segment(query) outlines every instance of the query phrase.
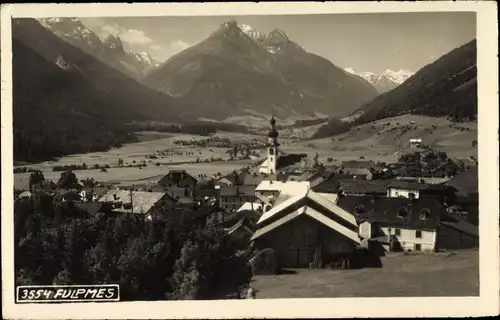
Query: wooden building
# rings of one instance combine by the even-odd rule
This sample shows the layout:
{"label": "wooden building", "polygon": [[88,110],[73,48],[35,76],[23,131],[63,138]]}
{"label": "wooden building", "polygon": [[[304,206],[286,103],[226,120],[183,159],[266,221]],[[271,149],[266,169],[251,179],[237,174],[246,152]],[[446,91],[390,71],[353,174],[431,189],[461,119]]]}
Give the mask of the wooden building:
{"label": "wooden building", "polygon": [[301,194],[291,195],[284,197],[278,202],[274,204],[273,208],[262,215],[257,224],[258,229],[251,238],[259,249],[271,248],[275,250],[279,267],[284,268],[306,267],[313,266],[318,267],[341,261],[348,261],[355,253],[360,242],[358,234],[358,226],[354,216],[320,195],[310,190],[306,190]]}
{"label": "wooden building", "polygon": [[479,248],[479,230],[477,225],[474,225],[463,220],[458,220],[454,221],[441,221],[439,225],[437,242],[437,246],[441,251],[442,249],[449,250],[464,249]]}

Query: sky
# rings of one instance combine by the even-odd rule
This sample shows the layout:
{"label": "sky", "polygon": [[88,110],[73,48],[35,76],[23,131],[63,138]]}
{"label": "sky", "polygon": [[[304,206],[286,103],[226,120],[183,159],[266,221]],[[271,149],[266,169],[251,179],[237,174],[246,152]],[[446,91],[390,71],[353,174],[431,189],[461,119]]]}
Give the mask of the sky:
{"label": "sky", "polygon": [[300,15],[223,16],[161,17],[143,17],[81,18],[83,23],[103,38],[110,34],[119,35],[129,51],[140,52],[145,51],[160,62],[190,46],[195,45],[206,38],[226,21],[235,20],[240,24],[246,24],[261,32],[269,32],[276,28],[282,29],[288,36],[290,40],[295,42],[309,52],[322,56],[338,66],[345,68],[351,68],[359,72],[381,72],[387,69],[396,71],[401,69],[415,72],[446,53],[476,37],[476,14],[472,12],[429,12],[413,13],[391,13]]}

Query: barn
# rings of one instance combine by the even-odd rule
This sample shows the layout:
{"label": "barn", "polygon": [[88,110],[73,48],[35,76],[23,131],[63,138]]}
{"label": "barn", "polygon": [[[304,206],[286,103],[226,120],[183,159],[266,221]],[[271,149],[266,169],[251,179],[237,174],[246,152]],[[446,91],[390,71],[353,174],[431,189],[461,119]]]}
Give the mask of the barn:
{"label": "barn", "polygon": [[335,203],[310,189],[306,189],[302,192],[278,197],[279,201],[275,202],[273,207],[262,215],[257,223],[257,230],[251,239],[259,249],[273,248],[276,253],[277,263],[280,268],[297,268],[313,266],[318,267],[335,264],[340,262],[348,264],[351,260],[360,244],[360,239],[358,235],[358,226],[354,216],[336,205]]}

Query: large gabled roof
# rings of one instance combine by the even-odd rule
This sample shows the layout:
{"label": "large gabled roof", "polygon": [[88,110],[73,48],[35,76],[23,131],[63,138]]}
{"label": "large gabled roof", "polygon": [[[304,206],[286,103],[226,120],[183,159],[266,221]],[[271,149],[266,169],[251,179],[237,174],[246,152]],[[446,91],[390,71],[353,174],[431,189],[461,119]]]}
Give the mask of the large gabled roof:
{"label": "large gabled roof", "polygon": [[304,190],[301,194],[289,195],[289,197],[276,205],[262,215],[257,223],[259,229],[254,236],[254,239],[288,222],[301,215],[306,215],[331,228],[359,243],[359,238],[356,231],[358,226],[355,216],[338,206],[330,199],[310,190]]}

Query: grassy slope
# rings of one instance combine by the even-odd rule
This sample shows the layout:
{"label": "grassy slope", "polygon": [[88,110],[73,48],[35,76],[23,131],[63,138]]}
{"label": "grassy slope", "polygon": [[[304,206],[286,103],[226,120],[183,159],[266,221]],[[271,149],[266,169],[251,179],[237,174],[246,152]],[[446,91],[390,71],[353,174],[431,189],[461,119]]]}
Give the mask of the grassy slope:
{"label": "grassy slope", "polygon": [[298,274],[289,274],[274,276],[256,276],[251,283],[252,287],[257,290],[256,298],[303,298],[336,297],[398,297],[461,296],[477,296],[479,292],[479,266],[478,251],[461,251],[454,255],[442,254],[431,256],[420,255],[404,256],[400,254],[392,254],[383,258],[383,268],[379,269],[344,270],[312,269],[297,269]]}

